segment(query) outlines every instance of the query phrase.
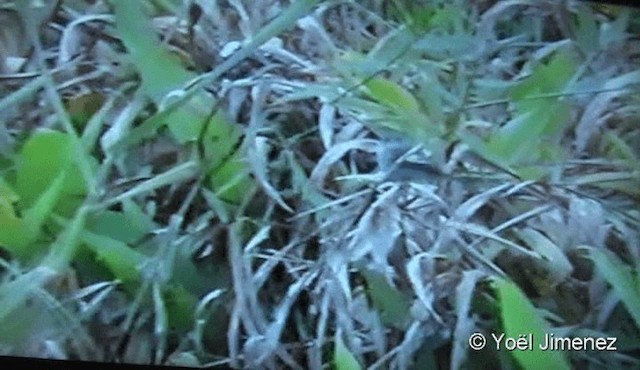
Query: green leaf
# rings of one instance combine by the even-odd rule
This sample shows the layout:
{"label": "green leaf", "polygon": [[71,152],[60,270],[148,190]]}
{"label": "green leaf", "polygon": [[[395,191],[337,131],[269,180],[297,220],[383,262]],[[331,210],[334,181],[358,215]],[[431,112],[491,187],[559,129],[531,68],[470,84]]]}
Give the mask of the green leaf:
{"label": "green leaf", "polygon": [[467,145],[471,150],[474,153],[489,163],[507,172],[512,173],[516,172],[511,167],[508,159],[503,156],[500,150],[484,141],[474,134],[465,130],[461,130],[457,134],[461,141]]}
{"label": "green leaf", "polygon": [[345,345],[343,341],[339,335],[335,335],[334,360],[336,370],[358,370],[362,369],[362,368],[354,356]]}
{"label": "green leaf", "polygon": [[92,215],[87,222],[87,229],[96,234],[107,236],[112,238],[129,244],[137,242],[152,230],[136,222],[132,218],[126,211],[122,212],[108,211],[103,211]]}
{"label": "green leaf", "polygon": [[29,235],[33,237],[33,241],[39,234],[41,228],[53,210],[56,204],[60,198],[64,190],[64,183],[67,176],[68,170],[64,169],[60,173],[50,185],[50,187],[46,189],[36,201],[32,207],[25,211],[23,217],[24,221],[27,225],[29,231]]}
{"label": "green leaf", "polygon": [[598,25],[593,12],[586,6],[578,6],[577,11],[576,24],[573,26],[576,28],[574,33],[575,35],[577,45],[587,54],[592,53],[597,51],[599,47],[599,34]]}
{"label": "green leaf", "polygon": [[[542,158],[543,150],[549,157],[560,151],[553,149],[553,140],[544,140],[553,137],[563,127],[562,122],[567,122],[570,112],[567,105],[559,103],[549,103],[541,104],[537,101],[537,105],[529,105],[531,110],[516,117],[499,130],[488,142],[488,149],[509,165],[524,163],[534,163]],[[556,158],[544,158],[552,163]]]}
{"label": "green leaf", "polygon": [[382,322],[386,325],[395,327],[404,331],[409,323],[410,314],[409,314],[412,298],[402,293],[390,285],[382,274],[369,270],[360,271],[365,278],[368,287],[367,291],[374,307],[379,311]]}
{"label": "green leaf", "polygon": [[24,307],[29,297],[33,295],[37,289],[41,288],[54,278],[56,274],[52,269],[42,266],[38,266],[8,282],[0,285],[0,324],[4,324],[4,320],[17,309]]}
{"label": "green leaf", "polygon": [[640,170],[640,161],[633,148],[621,137],[612,131],[607,131],[603,137],[607,146],[607,158],[614,160],[619,160],[624,161],[625,165],[631,169]]}
{"label": "green leaf", "polygon": [[28,243],[28,238],[29,234],[27,230],[27,225],[16,215],[14,205],[20,198],[7,183],[0,177],[0,245],[6,248],[13,255],[22,255],[24,248]]}
{"label": "green leaf", "polygon": [[11,255],[24,261],[39,257],[45,250],[45,245],[36,243],[40,236],[42,228],[52,214],[55,206],[63,195],[65,190],[64,186],[68,171],[65,167],[37,199],[31,207],[23,212],[22,219],[16,216],[13,204],[21,198],[5,183],[0,185],[5,188],[0,195],[0,244],[7,248]]}
{"label": "green leaf", "polygon": [[498,296],[501,313],[501,319],[505,337],[517,338],[522,335],[532,335],[534,342],[531,350],[519,350],[510,352],[524,370],[545,369],[559,370],[570,369],[570,365],[562,352],[548,351],[542,351],[539,347],[539,341],[549,332],[549,327],[542,317],[537,313],[536,309],[523,292],[511,281],[496,277],[492,280],[492,285]]}
{"label": "green leaf", "polygon": [[122,203],[123,212],[126,218],[127,218],[127,222],[131,223],[134,228],[142,231],[149,232],[152,230],[157,229],[157,224],[152,220],[153,216],[146,213],[144,211],[139,205],[131,200],[123,200]]}
{"label": "green leaf", "polygon": [[69,171],[62,185],[63,189],[54,208],[59,213],[66,216],[70,216],[82,201],[86,192],[86,185],[74,160],[72,139],[68,134],[47,130],[42,130],[33,134],[24,145],[18,158],[15,189],[20,198],[20,209],[26,209],[32,207],[41,195],[47,190],[60,174],[68,169]]}
{"label": "green leaf", "polygon": [[122,0],[112,0],[117,30],[141,76],[143,89],[154,102],[158,103],[171,91],[179,87],[195,76],[183,68],[176,55],[171,53],[162,45],[149,21],[149,17],[144,11],[142,2]]}
{"label": "green leaf", "polygon": [[575,73],[575,60],[568,52],[559,52],[553,56],[548,63],[537,66],[529,77],[509,90],[516,107],[516,113],[512,119],[494,133],[486,142],[469,133],[459,132],[458,136],[477,154],[486,160],[504,169],[508,169],[524,180],[538,180],[546,176],[551,169],[543,164],[556,162],[562,158],[563,148],[560,144],[560,139],[570,119],[571,108],[567,103],[557,100],[539,99],[539,95],[561,93]]}
{"label": "green leaf", "polygon": [[195,312],[198,301],[194,295],[181,286],[177,286],[172,284],[163,289],[163,293],[168,319],[168,325],[170,329],[183,332],[193,328],[194,324]]}
{"label": "green leaf", "polygon": [[241,139],[242,133],[240,126],[231,124],[222,113],[218,112],[211,120],[208,124],[202,138],[202,144],[204,151],[204,155],[206,163],[209,169],[214,169],[222,165],[222,162],[231,159],[229,158],[237,149],[238,143]]}
{"label": "green leaf", "polygon": [[616,255],[609,251],[604,249],[589,248],[590,257],[593,261],[597,270],[612,287],[634,320],[637,327],[640,328],[640,284],[638,278],[638,270],[633,271],[620,260]]}
{"label": "green leaf", "polygon": [[246,163],[235,154],[223,164],[209,173],[209,187],[216,192],[218,198],[231,204],[238,204],[249,193],[251,188],[255,185],[253,180],[249,175],[248,169]]}
{"label": "green leaf", "polygon": [[378,102],[394,109],[401,111],[419,111],[419,105],[416,99],[411,93],[395,82],[385,78],[377,77],[366,82],[365,85],[369,95]]}
{"label": "green leaf", "polygon": [[63,191],[64,181],[67,175],[67,170],[61,172],[48,189],[38,198],[33,206],[24,212],[22,219],[13,218],[10,224],[6,225],[8,233],[16,233],[13,238],[10,238],[6,246],[12,255],[24,261],[29,259],[38,257],[44,250],[45,245],[33,243],[40,237],[42,227],[50,216]]}
{"label": "green leaf", "polygon": [[[202,143],[205,152],[206,166],[218,169],[209,173],[210,183],[215,191],[225,188],[221,197],[235,204],[241,200],[247,186],[254,182],[246,175],[248,167],[244,161],[236,161],[234,152],[242,134],[240,127],[230,122],[220,112],[210,117],[216,103],[212,96],[204,91],[199,91],[170,112],[161,110],[132,132],[128,141],[137,141],[152,134],[163,125],[167,125],[174,137],[181,143],[198,140],[204,128]],[[197,76],[193,73],[187,71],[177,58],[161,45],[143,10],[140,2],[124,0],[113,0],[117,29],[141,77],[143,90],[159,107],[164,103],[170,105],[171,99],[166,99],[167,95],[173,92],[182,92],[185,85]],[[229,184],[230,179],[236,179],[243,176],[243,180]],[[179,93],[174,99],[181,100]]]}
{"label": "green leaf", "polygon": [[537,100],[527,100],[527,98],[546,93],[556,93],[561,92],[573,76],[576,70],[577,63],[573,56],[567,52],[558,52],[545,64],[541,64],[533,68],[533,71],[530,76],[516,86],[511,91],[511,98],[517,102],[517,107],[522,111],[529,111],[530,109],[527,104]]}
{"label": "green leaf", "polygon": [[85,231],[81,235],[82,240],[95,254],[98,260],[106,265],[108,269],[112,272],[114,277],[126,284],[136,284],[140,283],[141,276],[139,267],[147,258],[147,256],[131,248],[125,243],[107,236],[100,235]]}
{"label": "green leaf", "polygon": [[[163,46],[143,9],[143,3],[138,1],[118,0],[112,0],[113,5],[117,31],[128,51],[130,56],[140,75],[142,82],[142,89],[153,102],[159,106],[168,94],[182,89],[187,82],[193,79],[196,75],[186,70],[176,55],[171,53]],[[167,124],[172,134],[181,143],[196,140],[211,110],[215,103],[204,92],[200,92],[167,117],[163,123]]]}
{"label": "green leaf", "polygon": [[2,201],[7,202],[7,204],[11,204],[15,203],[19,200],[19,196],[9,183],[7,183],[3,177],[0,177],[0,206],[2,206]]}
{"label": "green leaf", "polygon": [[541,258],[534,263],[539,264],[548,272],[548,277],[545,279],[546,285],[552,287],[568,278],[571,274],[573,270],[573,266],[560,247],[540,232],[531,228],[525,228],[521,230],[515,230],[515,232],[531,249],[539,254]]}

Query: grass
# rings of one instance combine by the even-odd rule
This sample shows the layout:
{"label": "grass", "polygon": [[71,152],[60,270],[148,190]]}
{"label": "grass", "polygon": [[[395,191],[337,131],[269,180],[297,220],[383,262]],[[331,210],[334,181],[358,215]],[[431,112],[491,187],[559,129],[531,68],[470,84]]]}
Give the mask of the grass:
{"label": "grass", "polygon": [[[639,129],[638,10],[583,2],[407,1],[185,1],[64,0],[47,4],[11,1],[2,6],[1,17],[22,20],[0,35],[3,59],[0,68],[0,235],[2,274],[0,286],[0,355],[215,368],[455,369],[612,368],[640,367],[638,340],[640,200]],[[531,332],[537,342],[548,332],[558,337],[616,337],[617,351],[509,351],[496,349],[492,334],[516,339]],[[485,335],[489,343],[483,350],[471,350],[469,340],[475,332]]]}

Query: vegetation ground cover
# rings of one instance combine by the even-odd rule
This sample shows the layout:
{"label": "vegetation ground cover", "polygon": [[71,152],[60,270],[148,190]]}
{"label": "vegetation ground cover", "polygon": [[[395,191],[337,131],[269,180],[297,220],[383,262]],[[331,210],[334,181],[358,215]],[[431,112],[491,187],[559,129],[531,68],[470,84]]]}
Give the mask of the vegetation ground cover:
{"label": "vegetation ground cover", "polygon": [[[0,325],[0,355],[220,368],[369,369],[619,369],[640,367],[640,151],[640,17],[639,10],[579,1],[475,0],[440,1],[200,0],[63,0],[46,2],[29,0],[1,2],[0,59]],[[475,351],[468,346],[473,333],[564,337],[617,339],[615,351],[504,351],[491,346]]]}

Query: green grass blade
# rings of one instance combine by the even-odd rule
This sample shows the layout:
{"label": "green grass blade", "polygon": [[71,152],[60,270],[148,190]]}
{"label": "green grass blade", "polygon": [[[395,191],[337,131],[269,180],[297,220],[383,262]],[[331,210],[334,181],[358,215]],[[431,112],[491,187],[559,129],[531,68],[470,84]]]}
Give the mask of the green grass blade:
{"label": "green grass blade", "polygon": [[39,266],[22,275],[18,276],[15,280],[11,281],[0,286],[0,324],[10,314],[15,310],[24,305],[29,297],[51,280],[56,275],[55,271],[47,267]]}
{"label": "green grass blade", "polygon": [[42,130],[33,134],[24,145],[20,153],[17,171],[15,188],[20,197],[20,206],[24,209],[32,207],[39,198],[49,189],[61,172],[69,171],[64,181],[64,194],[60,194],[61,201],[57,203],[61,208],[56,210],[62,214],[71,215],[80,201],[78,195],[86,193],[87,186],[79,170],[79,166],[75,164],[75,151],[71,135],[56,131]]}
{"label": "green grass blade", "polygon": [[155,353],[155,363],[161,363],[164,357],[167,344],[168,328],[168,322],[166,306],[161,291],[161,287],[159,283],[154,283],[152,289],[152,295],[153,297],[155,318],[154,323],[154,332],[157,345]]}
{"label": "green grass blade", "polygon": [[355,357],[349,350],[344,343],[340,335],[336,334],[335,338],[334,357],[334,361],[336,370],[361,370],[362,368],[358,362]]}
{"label": "green grass blade", "polygon": [[31,242],[36,240],[40,234],[41,229],[45,222],[53,211],[55,206],[63,194],[65,180],[67,176],[67,170],[64,170],[59,174],[51,184],[51,185],[36,201],[32,207],[25,211],[23,220],[28,231],[27,240]]}
{"label": "green grass blade", "polygon": [[144,3],[139,1],[112,0],[117,31],[128,51],[141,76],[143,89],[157,105],[164,99],[165,95],[179,87],[194,76],[182,67],[176,55],[172,54],[162,46],[143,9]]}
{"label": "green grass blade", "polygon": [[84,231],[81,236],[83,242],[95,253],[97,260],[103,263],[111,272],[115,278],[126,284],[139,284],[141,277],[139,267],[143,262],[147,260],[147,256],[136,250],[131,248],[125,243],[106,236],[96,234]]}
{"label": "green grass blade", "polygon": [[412,299],[408,296],[389,284],[383,275],[373,270],[362,270],[361,272],[366,280],[368,288],[367,289],[373,305],[380,314],[383,324],[403,330],[406,330],[409,322]]}
{"label": "green grass blade", "polygon": [[30,98],[46,85],[47,81],[47,76],[39,76],[12,93],[0,99],[0,111],[4,112],[9,110],[13,106],[25,100]]}
{"label": "green grass blade", "polygon": [[[510,352],[523,369],[527,370],[544,369],[567,370],[571,367],[562,352],[544,351],[539,348],[545,335],[550,332],[547,324],[537,312],[535,308],[524,293],[513,282],[500,278],[494,278],[492,282],[493,287],[498,294],[502,323],[505,337],[518,339],[522,335],[532,335],[533,341],[532,350],[515,350]],[[490,338],[488,343],[493,343]]]}
{"label": "green grass blade", "polygon": [[88,212],[88,207],[83,206],[80,207],[71,223],[67,227],[64,232],[62,232],[51,246],[50,252],[45,258],[42,265],[50,268],[58,272],[63,272],[73,259],[80,241],[80,235],[85,226],[85,224]]}
{"label": "green grass blade", "polygon": [[590,257],[593,261],[597,270],[612,287],[634,320],[637,327],[640,328],[640,285],[637,279],[638,270],[634,273],[616,256],[608,250],[591,248],[589,250]]}

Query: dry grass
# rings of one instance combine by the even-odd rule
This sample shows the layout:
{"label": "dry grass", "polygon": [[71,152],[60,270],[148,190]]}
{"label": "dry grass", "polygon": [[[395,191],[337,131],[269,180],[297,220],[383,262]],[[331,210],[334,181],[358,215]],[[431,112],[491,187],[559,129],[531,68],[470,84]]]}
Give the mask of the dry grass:
{"label": "dry grass", "polygon": [[[142,1],[64,1],[3,4],[0,40],[0,245],[4,245],[3,279],[0,283],[0,354],[100,361],[245,368],[432,369],[532,368],[638,368],[640,294],[639,132],[640,30],[638,11],[567,1],[298,1]],[[466,344],[471,333],[548,332],[563,336],[618,337],[618,350],[510,355],[490,349],[474,352]],[[526,297],[522,305],[507,298],[513,287]]]}

